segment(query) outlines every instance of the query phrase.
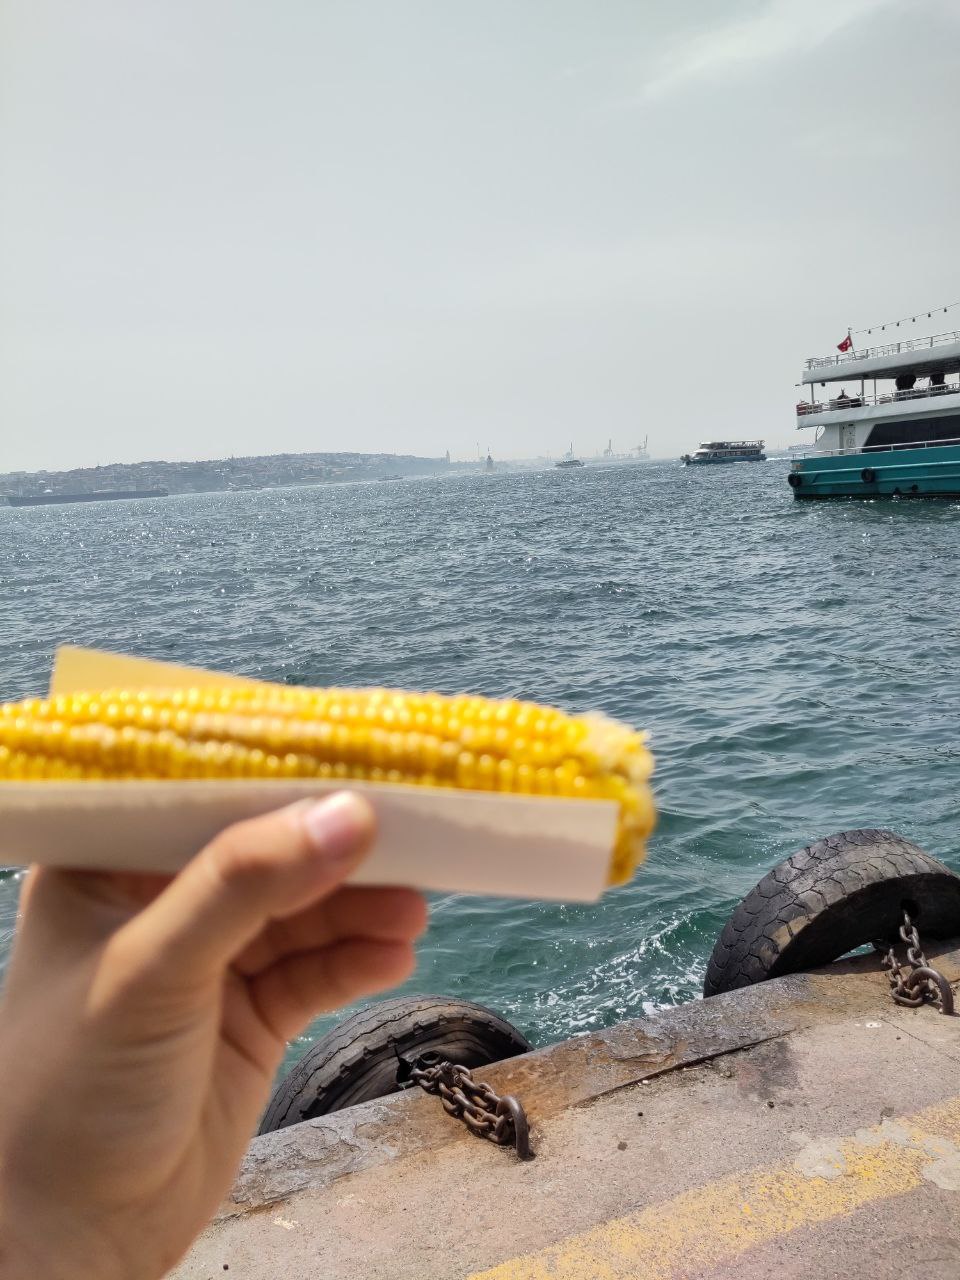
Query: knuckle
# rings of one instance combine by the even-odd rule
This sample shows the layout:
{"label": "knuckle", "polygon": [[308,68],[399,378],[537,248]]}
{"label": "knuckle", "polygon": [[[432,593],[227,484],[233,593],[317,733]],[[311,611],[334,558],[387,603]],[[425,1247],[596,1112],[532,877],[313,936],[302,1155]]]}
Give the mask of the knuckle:
{"label": "knuckle", "polygon": [[238,887],[255,885],[276,877],[302,849],[303,841],[299,824],[294,821],[291,812],[286,810],[237,823],[225,829],[208,846],[208,857],[213,871],[225,884]]}
{"label": "knuckle", "polygon": [[231,829],[216,840],[210,847],[210,859],[214,872],[221,881],[230,886],[241,886],[259,883],[276,871],[276,858],[272,859],[262,846],[250,843],[235,829]]}

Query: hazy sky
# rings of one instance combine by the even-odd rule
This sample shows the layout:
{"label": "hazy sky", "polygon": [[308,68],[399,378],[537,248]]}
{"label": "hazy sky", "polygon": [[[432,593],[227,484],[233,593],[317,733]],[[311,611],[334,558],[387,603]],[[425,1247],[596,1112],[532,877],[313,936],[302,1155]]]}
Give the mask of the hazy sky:
{"label": "hazy sky", "polygon": [[[675,455],[704,437],[745,434],[790,443],[802,358],[829,351],[846,331],[960,298],[957,258],[960,2],[946,0],[271,0],[0,0],[0,470],[127,460],[343,448],[471,456],[478,440],[500,457],[628,445],[649,432],[652,453]],[[960,324],[956,311],[928,332]]]}

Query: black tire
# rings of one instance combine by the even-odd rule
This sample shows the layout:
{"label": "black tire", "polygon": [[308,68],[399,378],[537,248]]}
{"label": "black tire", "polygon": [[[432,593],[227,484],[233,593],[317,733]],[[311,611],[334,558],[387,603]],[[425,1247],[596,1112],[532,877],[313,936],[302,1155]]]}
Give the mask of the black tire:
{"label": "black tire", "polygon": [[795,472],[790,472],[787,477],[788,484],[793,488],[797,488],[801,486],[802,482],[802,478],[800,474]]}
{"label": "black tire", "polygon": [[888,830],[864,829],[837,833],[806,847],[771,870],[735,910],[716,943],[707,970],[703,992],[708,996],[825,965],[859,946],[877,940],[896,940],[903,906],[907,906],[924,939],[960,936],[960,878],[917,846]]}
{"label": "black tire", "polygon": [[874,483],[876,480],[876,473],[874,469],[867,467],[861,471],[861,479],[863,483]]}
{"label": "black tire", "polygon": [[399,1091],[397,1054],[409,1059],[430,1051],[468,1067],[484,1065],[530,1051],[529,1042],[505,1020],[480,1004],[447,997],[409,996],[393,998],[367,1007],[345,1019],[313,1045],[275,1089],[261,1121],[258,1133],[267,1133],[314,1117],[332,1112]]}

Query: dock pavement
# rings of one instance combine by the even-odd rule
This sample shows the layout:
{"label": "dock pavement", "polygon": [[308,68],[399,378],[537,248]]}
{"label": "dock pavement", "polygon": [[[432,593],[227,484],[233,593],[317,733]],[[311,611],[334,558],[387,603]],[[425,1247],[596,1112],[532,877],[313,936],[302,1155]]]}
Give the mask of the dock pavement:
{"label": "dock pavement", "polygon": [[[960,1273],[960,1018],[896,1006],[875,958],[865,957],[666,1010],[554,1045],[476,1072],[498,1091],[519,1096],[530,1118],[535,1158],[528,1162],[471,1134],[431,1097],[414,1090],[254,1138],[230,1198],[173,1276],[177,1280],[713,1280],[778,1279],[956,1280]],[[960,982],[960,941],[927,952],[952,983]]]}

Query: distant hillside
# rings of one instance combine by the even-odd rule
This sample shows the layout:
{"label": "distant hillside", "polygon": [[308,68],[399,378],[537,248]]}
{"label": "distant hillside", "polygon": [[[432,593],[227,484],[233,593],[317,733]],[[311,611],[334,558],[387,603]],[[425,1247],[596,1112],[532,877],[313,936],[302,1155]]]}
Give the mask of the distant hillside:
{"label": "distant hillside", "polygon": [[172,493],[207,492],[402,476],[426,475],[447,471],[448,460],[405,455],[334,452],[322,453],[280,454],[189,462],[147,461],[129,464],[120,463],[61,471],[15,472],[0,474],[0,494],[31,494],[45,492],[89,492],[123,489],[165,489]]}

